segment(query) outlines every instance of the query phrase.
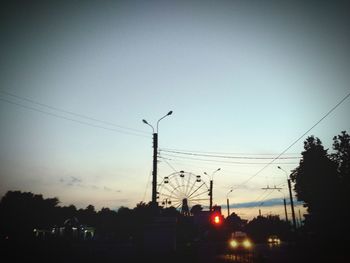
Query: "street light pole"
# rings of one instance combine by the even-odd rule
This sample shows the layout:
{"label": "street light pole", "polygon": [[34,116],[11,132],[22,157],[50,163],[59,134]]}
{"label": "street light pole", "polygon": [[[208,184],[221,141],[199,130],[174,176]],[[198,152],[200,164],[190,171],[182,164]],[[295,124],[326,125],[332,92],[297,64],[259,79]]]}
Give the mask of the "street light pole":
{"label": "street light pole", "polygon": [[158,203],[157,202],[157,167],[158,159],[157,161],[158,145],[158,133],[153,133],[153,172],[152,191],[152,206],[157,207]]}
{"label": "street light pole", "polygon": [[284,207],[285,213],[285,217],[287,224],[289,221],[288,222],[288,218],[287,209],[285,196],[283,200],[284,202]]}
{"label": "street light pole", "polygon": [[290,198],[291,205],[292,215],[294,229],[296,230],[297,226],[296,225],[296,221],[294,209],[294,205],[293,200],[291,186],[291,179],[288,179],[288,183]]}
{"label": "street light pole", "polygon": [[158,206],[157,199],[157,164],[158,144],[158,127],[160,120],[172,114],[172,111],[169,111],[169,112],[157,121],[156,131],[154,128],[151,124],[150,124],[144,119],[142,120],[143,122],[144,123],[152,128],[153,134],[153,169],[152,173],[153,177],[152,186],[152,203],[151,201],[152,207],[156,208]]}
{"label": "street light pole", "polygon": [[293,198],[292,194],[291,185],[291,180],[288,176],[287,172],[279,166],[278,165],[278,169],[279,169],[285,172],[287,179],[289,191],[291,207],[292,214],[293,226],[294,230],[296,230],[296,222],[294,208]]}
{"label": "street light pole", "polygon": [[227,208],[228,216],[230,216],[230,211],[229,200],[229,196],[228,198],[229,194],[233,191],[233,189],[229,189],[231,190],[227,193],[226,197],[227,201]]}
{"label": "street light pole", "polygon": [[287,224],[289,222],[288,219],[287,208],[285,194],[279,190],[279,193],[280,191],[283,195],[284,209],[285,213],[285,217]]}
{"label": "street light pole", "polygon": [[210,198],[210,202],[209,211],[212,211],[213,194],[213,178],[214,174],[220,170],[222,169],[220,168],[219,168],[213,172],[212,173],[210,177],[209,176],[205,171],[204,174],[205,174],[209,177],[210,181],[210,188],[209,192]]}

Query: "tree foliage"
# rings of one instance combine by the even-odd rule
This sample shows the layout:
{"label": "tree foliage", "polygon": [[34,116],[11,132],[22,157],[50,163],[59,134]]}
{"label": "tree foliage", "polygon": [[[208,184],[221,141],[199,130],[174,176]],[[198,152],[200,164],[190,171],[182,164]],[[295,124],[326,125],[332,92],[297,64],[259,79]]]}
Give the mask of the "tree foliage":
{"label": "tree foliage", "polygon": [[[64,206],[58,206],[59,202],[58,198],[45,198],[41,195],[34,194],[29,192],[13,191],[8,191],[3,197],[0,202],[0,235],[3,237],[8,237],[15,240],[30,239],[33,235],[33,229],[49,229],[55,226],[60,227],[64,226],[64,223],[77,218],[76,224],[95,227],[96,233],[100,240],[129,240],[133,236],[138,236],[145,224],[149,223],[153,215],[153,211],[151,205],[143,202],[138,203],[134,209],[130,209],[127,207],[120,207],[117,211],[104,207],[100,211],[96,211],[94,205],[89,205],[84,209],[77,209],[74,205]],[[173,207],[161,209],[161,215],[166,216],[179,216],[178,211]]]}
{"label": "tree foliage", "polygon": [[253,219],[247,224],[245,228],[247,233],[257,242],[266,242],[268,236],[273,234],[279,236],[283,240],[287,240],[289,237],[290,229],[290,225],[286,222],[280,219],[278,215],[270,215],[266,217],[262,216],[259,216]]}
{"label": "tree foliage", "polygon": [[344,219],[348,217],[345,210],[346,204],[346,194],[350,190],[349,185],[349,171],[350,137],[344,130],[341,134],[333,138],[333,147],[334,153],[328,153],[328,150],[324,148],[320,139],[313,136],[308,137],[304,143],[304,149],[299,166],[292,171],[291,178],[295,184],[294,189],[297,195],[298,200],[304,202],[308,212],[305,216],[305,226],[308,231],[319,234],[325,235],[325,233],[336,233],[337,236],[348,226]]}
{"label": "tree foliage", "polygon": [[[59,200],[55,198],[44,199],[42,195],[38,195],[28,192],[23,193],[19,191],[10,191],[5,194],[0,203],[0,210],[1,218],[0,216],[2,230],[13,236],[27,236],[31,234],[34,227],[41,228],[47,227],[56,223],[56,211]],[[18,229],[21,229],[21,233],[19,233]]]}
{"label": "tree foliage", "polygon": [[231,232],[235,231],[239,231],[243,230],[246,224],[246,220],[242,220],[237,214],[233,212],[226,218],[226,224],[228,228],[229,228]]}
{"label": "tree foliage", "polygon": [[344,189],[348,191],[350,190],[350,135],[344,131],[339,135],[334,137],[333,140],[333,148],[335,152],[331,157],[337,164],[337,166],[340,178],[340,182]]}

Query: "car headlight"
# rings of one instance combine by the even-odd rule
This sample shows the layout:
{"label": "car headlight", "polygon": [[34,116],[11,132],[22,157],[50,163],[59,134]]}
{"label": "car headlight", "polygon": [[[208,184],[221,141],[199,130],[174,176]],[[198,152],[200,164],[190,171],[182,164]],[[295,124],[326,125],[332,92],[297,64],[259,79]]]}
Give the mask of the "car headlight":
{"label": "car headlight", "polygon": [[236,240],[232,240],[230,241],[230,245],[233,249],[234,248],[238,247],[238,242]]}
{"label": "car headlight", "polygon": [[246,239],[248,240],[244,240],[243,242],[243,246],[246,248],[251,248],[252,244],[250,240]]}

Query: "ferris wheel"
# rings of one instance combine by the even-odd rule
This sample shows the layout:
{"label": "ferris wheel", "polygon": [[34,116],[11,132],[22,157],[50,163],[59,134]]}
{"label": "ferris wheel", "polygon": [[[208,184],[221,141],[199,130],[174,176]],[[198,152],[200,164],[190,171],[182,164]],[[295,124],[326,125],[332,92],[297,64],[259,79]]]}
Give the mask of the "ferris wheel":
{"label": "ferris wheel", "polygon": [[181,171],[179,172],[175,172],[163,178],[158,187],[158,194],[159,192],[158,201],[162,207],[167,207],[172,206],[179,210],[183,214],[190,214],[190,209],[195,205],[207,206],[209,203],[210,195],[209,189],[205,181],[203,181],[200,175],[196,175],[188,172]]}

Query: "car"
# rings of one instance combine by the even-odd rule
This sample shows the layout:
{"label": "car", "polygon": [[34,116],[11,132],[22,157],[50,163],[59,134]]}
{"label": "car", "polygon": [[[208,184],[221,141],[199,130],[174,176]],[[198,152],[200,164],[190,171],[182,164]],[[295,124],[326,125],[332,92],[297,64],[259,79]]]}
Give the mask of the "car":
{"label": "car", "polygon": [[253,243],[252,241],[245,232],[239,231],[237,231],[232,233],[230,238],[228,241],[229,248],[231,251],[238,252],[249,252],[251,251],[253,247]]}
{"label": "car", "polygon": [[267,242],[269,245],[279,245],[281,242],[280,238],[276,235],[270,235],[269,237],[268,235]]}

